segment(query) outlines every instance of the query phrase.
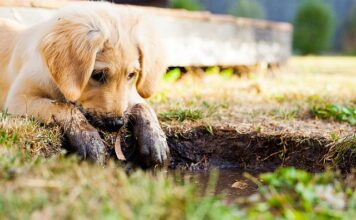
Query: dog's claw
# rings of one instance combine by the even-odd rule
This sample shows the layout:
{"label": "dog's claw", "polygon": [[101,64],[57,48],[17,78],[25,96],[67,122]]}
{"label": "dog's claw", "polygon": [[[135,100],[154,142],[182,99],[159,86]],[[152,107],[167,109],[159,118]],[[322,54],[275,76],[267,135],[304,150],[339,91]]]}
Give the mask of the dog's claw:
{"label": "dog's claw", "polygon": [[169,154],[169,150],[165,135],[160,126],[156,116],[150,108],[142,104],[137,104],[132,108],[131,113],[131,122],[133,126],[133,133],[138,145],[137,154],[137,161],[141,166],[145,168],[152,167],[156,165],[162,165],[167,159]]}
{"label": "dog's claw", "polygon": [[105,146],[97,130],[91,128],[86,130],[78,129],[72,129],[68,132],[66,132],[66,136],[68,140],[70,145],[70,149],[78,154],[81,159],[88,160],[98,164],[103,165],[105,161]]}
{"label": "dog's claw", "polygon": [[139,162],[144,168],[152,167],[156,165],[160,165],[164,163],[167,159],[167,154],[168,156],[169,151],[166,139],[161,129],[156,129],[149,126],[136,126],[134,129],[134,135],[137,141],[138,145],[138,152]]}

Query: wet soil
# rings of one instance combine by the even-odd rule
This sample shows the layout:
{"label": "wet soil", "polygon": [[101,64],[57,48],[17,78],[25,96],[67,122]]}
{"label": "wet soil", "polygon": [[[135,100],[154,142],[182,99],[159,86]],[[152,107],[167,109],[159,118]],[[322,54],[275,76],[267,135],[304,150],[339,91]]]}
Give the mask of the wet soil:
{"label": "wet soil", "polygon": [[[324,160],[330,149],[332,141],[322,136],[315,136],[287,133],[266,133],[253,131],[247,132],[242,132],[230,127],[217,127],[209,129],[203,126],[198,126],[190,129],[168,128],[164,128],[171,154],[169,165],[173,173],[179,172],[185,178],[191,178],[197,184],[199,188],[206,189],[210,174],[210,171],[213,167],[219,169],[219,176],[216,187],[216,193],[223,193],[227,200],[230,201],[239,197],[252,194],[257,191],[257,186],[252,183],[242,175],[245,171],[257,177],[259,173],[272,171],[279,167],[292,166],[312,172],[321,172],[328,166],[333,165],[331,160]],[[129,134],[121,133],[121,144],[123,152],[129,161],[135,161],[134,154],[135,150],[135,141],[131,139]],[[348,155],[346,160],[341,163],[343,167],[337,167],[346,173],[356,166],[356,155]],[[111,156],[115,157],[112,145],[116,137],[113,135],[106,136],[106,142]]]}
{"label": "wet soil", "polygon": [[[277,168],[283,166],[292,166],[314,172],[318,172],[322,171],[331,163],[323,159],[328,152],[332,141],[320,136],[303,136],[285,133],[281,134],[267,134],[255,132],[247,132],[241,133],[232,128],[226,127],[213,128],[210,132],[205,127],[201,126],[184,131],[171,129],[165,131],[171,155],[170,168],[175,169],[179,168],[189,170],[208,170],[213,167],[224,169],[254,170],[260,172],[272,171]],[[121,139],[121,143],[125,155],[128,160],[132,159],[135,146],[134,142],[126,135],[122,134]],[[111,152],[113,148],[112,145],[116,136],[109,136],[105,138]]]}
{"label": "wet soil", "polygon": [[265,134],[256,132],[240,133],[234,129],[230,128],[224,128],[214,129],[212,134],[203,127],[197,127],[187,132],[172,135],[168,134],[168,141],[173,159],[171,165],[173,167],[179,167],[188,165],[192,168],[202,169],[209,167],[248,169],[262,171],[271,171],[281,166],[293,166],[310,171],[318,172],[324,170],[325,164],[322,159],[328,150],[325,146],[330,142],[322,137],[307,137],[284,134]]}

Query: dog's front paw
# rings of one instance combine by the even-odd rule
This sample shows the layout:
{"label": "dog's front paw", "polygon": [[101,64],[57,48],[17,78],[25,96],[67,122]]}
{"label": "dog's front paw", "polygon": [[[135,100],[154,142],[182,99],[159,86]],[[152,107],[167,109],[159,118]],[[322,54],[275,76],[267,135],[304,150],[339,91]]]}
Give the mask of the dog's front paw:
{"label": "dog's front paw", "polygon": [[70,149],[79,155],[81,159],[89,160],[93,162],[98,164],[103,165],[105,161],[105,146],[97,130],[90,126],[86,126],[86,128],[72,128],[65,132],[68,141],[70,146]]}
{"label": "dog's front paw", "polygon": [[162,165],[168,158],[169,154],[169,150],[165,134],[161,128],[154,112],[147,106],[143,104],[136,104],[131,110],[131,118],[130,120],[132,127],[133,134],[137,144],[136,155],[136,162],[140,164],[142,167],[147,168],[152,167],[156,165]]}
{"label": "dog's front paw", "polygon": [[152,167],[156,165],[160,165],[164,163],[168,158],[169,150],[166,139],[165,135],[162,130],[158,127],[159,128],[152,127],[146,124],[148,126],[138,126],[134,128],[134,135],[138,145],[137,150],[138,163],[145,168]]}

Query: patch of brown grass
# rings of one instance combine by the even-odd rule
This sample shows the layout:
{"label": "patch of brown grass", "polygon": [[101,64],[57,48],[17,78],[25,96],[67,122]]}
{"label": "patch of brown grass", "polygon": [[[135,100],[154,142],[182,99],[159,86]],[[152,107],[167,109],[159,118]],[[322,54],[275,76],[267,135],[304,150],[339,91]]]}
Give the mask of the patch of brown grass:
{"label": "patch of brown grass", "polygon": [[239,127],[242,123],[254,128],[258,125],[267,129],[277,127],[286,131],[312,133],[317,133],[329,138],[333,133],[343,137],[354,132],[355,128],[351,125],[330,120],[320,120],[311,114],[311,109],[314,105],[322,103],[332,103],[351,106],[355,105],[356,93],[356,75],[354,71],[356,67],[356,58],[348,57],[293,57],[287,65],[267,72],[261,73],[256,69],[246,74],[223,77],[216,73],[203,76],[195,74],[185,74],[179,81],[172,83],[162,83],[160,91],[149,101],[160,114],[180,110],[196,110],[202,112],[203,118],[196,120],[173,120],[164,122],[164,126],[193,126],[199,124],[219,126],[228,125]]}

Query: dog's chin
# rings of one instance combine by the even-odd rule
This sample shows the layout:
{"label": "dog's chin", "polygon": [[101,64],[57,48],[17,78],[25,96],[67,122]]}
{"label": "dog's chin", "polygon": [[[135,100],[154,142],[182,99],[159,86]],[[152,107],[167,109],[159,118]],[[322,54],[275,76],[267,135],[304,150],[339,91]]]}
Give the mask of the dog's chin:
{"label": "dog's chin", "polygon": [[123,127],[125,123],[124,118],[120,117],[111,116],[108,114],[98,113],[88,112],[84,112],[84,115],[90,124],[94,127],[103,131],[112,132],[117,132]]}

